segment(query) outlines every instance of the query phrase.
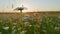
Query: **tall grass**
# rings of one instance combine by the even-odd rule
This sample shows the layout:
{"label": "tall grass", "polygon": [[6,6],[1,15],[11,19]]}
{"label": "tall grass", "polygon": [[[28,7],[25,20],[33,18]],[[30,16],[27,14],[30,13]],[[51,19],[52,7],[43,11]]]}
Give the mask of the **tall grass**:
{"label": "tall grass", "polygon": [[19,19],[14,19],[10,16],[8,20],[0,19],[0,32],[3,34],[60,34],[60,18],[57,16],[42,16],[38,17],[37,15],[35,16],[28,16],[25,18],[26,17],[22,17],[22,21],[21,23]]}

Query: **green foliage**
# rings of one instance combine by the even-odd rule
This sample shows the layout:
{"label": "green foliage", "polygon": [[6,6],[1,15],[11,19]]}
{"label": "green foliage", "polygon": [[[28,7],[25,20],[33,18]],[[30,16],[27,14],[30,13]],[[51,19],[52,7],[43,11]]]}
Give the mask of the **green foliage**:
{"label": "green foliage", "polygon": [[[5,20],[1,19],[0,22],[0,32],[2,32],[2,34],[60,34],[60,18],[59,18],[56,16],[46,16],[48,17],[42,16],[38,18],[38,16],[32,16],[34,17],[31,16],[29,17],[25,18],[27,19],[22,18],[22,22],[21,23],[19,19],[14,19],[10,17],[8,20]],[[4,27],[7,28],[5,27],[10,27],[8,29],[4,29]],[[2,21],[1,22],[1,20],[2,20]]]}

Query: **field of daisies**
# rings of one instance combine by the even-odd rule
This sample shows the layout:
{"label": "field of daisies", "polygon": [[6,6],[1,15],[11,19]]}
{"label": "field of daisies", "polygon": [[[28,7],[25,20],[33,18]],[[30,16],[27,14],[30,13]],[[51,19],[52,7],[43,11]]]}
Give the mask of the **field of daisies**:
{"label": "field of daisies", "polygon": [[[60,16],[45,16],[45,15],[35,14],[35,13],[34,14],[29,14],[30,15],[26,14],[22,16],[22,17],[20,16],[20,14],[5,14],[4,16],[3,14],[0,14],[0,34],[60,34]],[[21,17],[21,18],[20,18]],[[21,20],[22,19],[22,20]]]}

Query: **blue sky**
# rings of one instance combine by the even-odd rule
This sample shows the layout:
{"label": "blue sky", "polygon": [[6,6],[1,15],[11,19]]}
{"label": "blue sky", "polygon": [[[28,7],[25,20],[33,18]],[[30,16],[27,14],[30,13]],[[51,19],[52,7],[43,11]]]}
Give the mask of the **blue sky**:
{"label": "blue sky", "polygon": [[22,4],[28,8],[30,10],[34,10],[47,11],[60,11],[60,0],[22,0],[24,1],[20,0],[0,0],[0,10],[4,10],[2,9],[7,10],[11,10],[12,8],[12,3],[14,7],[15,8],[21,6],[21,4]]}

